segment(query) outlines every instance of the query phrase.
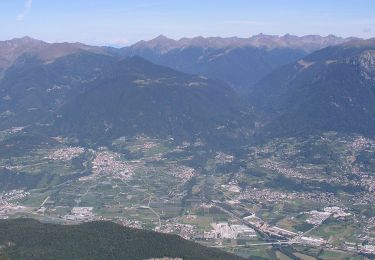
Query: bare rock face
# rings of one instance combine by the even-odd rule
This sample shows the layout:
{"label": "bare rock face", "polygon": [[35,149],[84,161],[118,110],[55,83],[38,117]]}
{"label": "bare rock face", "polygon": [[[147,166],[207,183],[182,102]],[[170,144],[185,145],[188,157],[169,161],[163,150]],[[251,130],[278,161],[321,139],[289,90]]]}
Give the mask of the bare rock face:
{"label": "bare rock face", "polygon": [[358,58],[358,61],[360,65],[362,73],[362,77],[363,75],[364,79],[369,80],[373,82],[375,82],[375,50],[366,50],[365,52],[364,50]]}

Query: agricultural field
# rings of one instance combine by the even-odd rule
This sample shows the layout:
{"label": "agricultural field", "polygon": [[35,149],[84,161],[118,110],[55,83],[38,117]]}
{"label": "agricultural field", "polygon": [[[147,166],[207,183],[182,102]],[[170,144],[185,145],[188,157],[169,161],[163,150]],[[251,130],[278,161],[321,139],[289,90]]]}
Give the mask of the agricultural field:
{"label": "agricultural field", "polygon": [[[375,141],[361,136],[340,136],[333,133],[301,139],[294,138],[278,139],[258,145],[241,147],[236,151],[221,151],[210,149],[200,142],[176,144],[173,140],[164,140],[140,136],[136,138],[120,138],[105,146],[84,146],[75,141],[61,137],[36,137],[19,129],[11,129],[0,133],[1,147],[7,147],[7,151],[0,149],[1,201],[0,218],[32,217],[47,222],[69,224],[98,220],[110,220],[131,227],[149,229],[160,232],[173,233],[209,246],[218,247],[243,256],[262,257],[268,259],[345,259],[349,255],[354,259],[365,259],[363,245],[375,243],[375,205],[367,203],[374,198],[374,179],[375,164],[372,157],[375,153]],[[224,223],[219,229],[214,227],[219,223]]]}

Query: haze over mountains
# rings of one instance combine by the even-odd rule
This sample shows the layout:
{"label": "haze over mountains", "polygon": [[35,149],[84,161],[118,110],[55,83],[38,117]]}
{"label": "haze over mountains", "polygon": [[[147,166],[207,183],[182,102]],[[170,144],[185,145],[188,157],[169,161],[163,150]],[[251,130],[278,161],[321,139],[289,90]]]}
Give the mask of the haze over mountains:
{"label": "haze over mountains", "polygon": [[28,125],[31,123],[42,123],[58,109],[62,106],[69,100],[85,90],[87,84],[103,77],[112,70],[112,64],[118,60],[110,56],[87,52],[70,54],[49,62],[42,61],[31,53],[16,60],[14,65],[5,72],[0,83],[0,96],[1,100],[0,107],[3,113],[10,115],[2,117],[0,124],[1,128],[7,128],[13,125]]}
{"label": "haze over mountains", "polygon": [[152,49],[161,53],[165,53],[174,49],[179,49],[192,47],[220,49],[225,48],[232,48],[251,47],[271,49],[280,48],[300,49],[305,51],[310,52],[330,46],[340,44],[357,38],[343,38],[332,35],[326,36],[325,37],[317,35],[296,36],[288,34],[283,36],[259,34],[247,38],[231,37],[227,38],[217,37],[208,37],[206,38],[201,36],[192,38],[183,38],[179,40],[174,40],[161,35],[149,41],[141,41],[129,47],[134,50],[141,49]]}
{"label": "haze over mountains", "polygon": [[131,46],[118,50],[113,48],[90,46],[79,43],[48,43],[27,37],[0,42],[0,72],[12,66],[17,59],[25,54],[31,54],[45,62],[52,62],[57,58],[83,51],[87,51],[99,54],[135,56],[140,56],[157,64],[164,65],[183,72],[203,75],[213,79],[219,79],[230,85],[236,90],[243,92],[275,68],[297,60],[311,52],[328,46],[340,44],[356,38],[342,38],[331,35],[324,37],[316,35],[309,35],[300,37],[291,35],[277,36],[260,34],[247,38],[229,37],[231,38],[207,37],[183,38],[179,40],[172,40],[162,35],[149,41],[141,41]]}
{"label": "haze over mountains", "polygon": [[[188,259],[241,259],[242,254],[257,259],[276,259],[280,254],[291,259],[304,255],[318,259],[330,250],[349,252],[347,241],[356,241],[357,246],[349,253],[353,256],[367,251],[367,234],[374,231],[374,211],[372,207],[374,199],[375,89],[375,39],[366,40],[331,36],[277,36],[257,35],[247,39],[233,38],[186,38],[176,41],[163,36],[120,49],[84,45],[79,43],[48,43],[26,37],[0,43],[0,218],[25,216],[55,223],[71,224],[103,219],[134,227],[175,234],[212,246],[220,246],[241,256],[236,256],[189,242],[178,237],[119,227],[112,223],[95,222],[74,226],[63,226],[44,224],[30,220],[0,220],[0,258],[8,256],[14,259],[55,259],[57,254],[62,259],[118,259],[142,259],[167,256]],[[278,244],[260,252],[252,248],[262,242]]]}
{"label": "haze over mountains", "polygon": [[300,37],[291,35],[277,36],[260,34],[247,38],[243,38],[233,37],[229,38],[213,37],[205,38],[201,37],[189,38],[183,38],[179,40],[172,40],[162,35],[150,41],[141,41],[129,47],[123,49],[126,55],[137,55],[145,58],[155,63],[173,68],[187,73],[200,74],[215,79],[221,80],[233,87],[236,91],[245,92],[255,83],[273,70],[278,67],[295,61],[309,53],[326,47],[343,43],[355,39],[353,38],[342,38],[331,35],[324,37],[316,35],[309,35]]}
{"label": "haze over mountains", "polygon": [[45,62],[50,62],[58,58],[81,51],[88,51],[98,53],[104,53],[103,49],[99,47],[91,46],[79,43],[48,43],[28,37],[24,37],[22,38],[18,38],[6,41],[0,41],[0,73],[5,69],[6,69],[13,65],[16,60],[20,57],[25,54],[30,54],[36,57]]}
{"label": "haze over mountains", "polygon": [[[200,138],[219,142],[227,137],[233,141],[237,139],[241,140],[251,128],[253,122],[248,113],[248,109],[242,103],[231,88],[219,82],[210,80],[197,76],[193,76],[153,64],[139,57],[131,57],[112,64],[112,71],[102,80],[96,81],[90,86],[86,87],[88,90],[67,103],[58,113],[56,119],[56,127],[66,135],[77,132],[81,139],[89,139],[94,140],[118,138],[125,135],[129,136],[142,135],[165,138],[172,137],[179,141],[186,140],[193,141]],[[214,139],[215,134],[221,137]]]}
{"label": "haze over mountains", "polygon": [[272,118],[268,130],[274,134],[284,134],[291,135],[308,134],[327,131],[336,131],[349,133],[353,132],[370,135],[375,134],[375,41],[373,40],[355,41],[341,45],[329,47],[313,53],[298,61],[289,65],[279,68],[260,81],[249,94],[250,103],[259,111],[263,112]]}
{"label": "haze over mountains", "polygon": [[[184,38],[178,41],[161,36],[148,42],[143,41],[121,50],[104,47],[94,47],[76,43],[57,43],[51,44],[25,37],[0,43],[0,58],[2,62],[3,74],[0,84],[0,113],[2,118],[0,126],[4,129],[14,126],[23,126],[37,123],[50,125],[57,134],[74,135],[87,140],[101,140],[144,134],[159,137],[173,137],[181,140],[208,139],[219,136],[216,141],[229,136],[232,140],[252,137],[255,132],[264,134],[272,128],[274,134],[297,134],[329,130],[352,131],[373,134],[374,114],[373,79],[374,41],[330,36],[276,36],[258,35],[247,39],[235,38]],[[247,93],[248,98],[239,97],[236,92]],[[184,73],[192,73],[199,76],[191,76]],[[143,59],[162,65],[155,65]],[[257,127],[253,124],[257,117]]]}

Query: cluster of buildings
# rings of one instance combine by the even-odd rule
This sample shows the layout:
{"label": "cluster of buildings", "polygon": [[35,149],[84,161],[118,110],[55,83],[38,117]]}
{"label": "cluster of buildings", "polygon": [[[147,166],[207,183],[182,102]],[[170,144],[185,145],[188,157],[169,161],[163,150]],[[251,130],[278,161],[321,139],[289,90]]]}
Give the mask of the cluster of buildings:
{"label": "cluster of buildings", "polygon": [[144,150],[148,150],[157,146],[157,144],[153,142],[149,141],[144,143],[143,144],[143,148]]}
{"label": "cluster of buildings", "polygon": [[296,194],[298,194],[298,198],[306,200],[314,201],[319,203],[326,204],[336,204],[340,203],[340,201],[335,195],[335,194],[327,192],[300,192]]}
{"label": "cluster of buildings", "polygon": [[372,233],[375,232],[375,217],[372,217],[367,219],[367,224],[364,229],[364,231],[368,233]]}
{"label": "cluster of buildings", "polygon": [[331,206],[333,207],[326,207],[321,211],[314,210],[306,213],[309,215],[309,218],[305,221],[313,225],[319,225],[322,223],[331,216],[337,219],[345,218],[346,217],[351,216],[351,213],[346,212],[345,210],[341,208],[336,206]]}
{"label": "cluster of buildings", "polygon": [[319,225],[321,224],[327,219],[331,216],[331,213],[327,212],[323,212],[315,210],[308,212],[309,218],[305,221],[308,223],[314,225]]}
{"label": "cluster of buildings", "polygon": [[367,205],[372,204],[375,200],[375,192],[359,192],[361,193],[357,193],[352,199],[351,202],[353,202],[353,205]]}
{"label": "cluster of buildings", "polygon": [[370,146],[374,147],[375,143],[372,139],[366,138],[362,136],[357,136],[350,144],[350,148],[355,151],[359,151]]}
{"label": "cluster of buildings", "polygon": [[326,183],[334,185],[340,184],[338,185],[345,187],[350,187],[355,188],[355,187],[359,188],[364,187],[362,188],[366,188],[366,183],[350,178],[350,176],[343,174],[342,175],[338,175],[333,177],[321,177],[321,179],[319,181],[322,183]]}
{"label": "cluster of buildings", "polygon": [[269,235],[274,237],[287,238],[293,238],[297,236],[298,234],[294,232],[275,226],[271,226],[267,224],[263,224],[261,228],[259,229],[261,230]]}
{"label": "cluster of buildings", "polygon": [[194,169],[190,167],[184,166],[177,166],[172,169],[170,173],[171,175],[184,181],[185,182],[189,181],[196,173]]}
{"label": "cluster of buildings", "polygon": [[248,216],[243,218],[244,222],[245,221],[250,224],[249,225],[254,227],[259,231],[271,237],[274,237],[284,239],[290,239],[295,238],[299,236],[299,234],[276,226],[272,226],[268,224],[253,214],[253,215]]}
{"label": "cluster of buildings", "polygon": [[12,190],[4,194],[0,197],[0,204],[5,204],[10,203],[13,201],[19,200],[24,198],[30,195],[30,193],[26,191],[22,190]]}
{"label": "cluster of buildings", "polygon": [[373,244],[367,244],[365,245],[360,245],[358,248],[359,252],[366,255],[370,255],[375,256],[375,245]]}
{"label": "cluster of buildings", "polygon": [[298,235],[297,233],[284,229],[274,226],[268,225],[267,223],[263,223],[259,226],[259,230],[264,233],[270,236],[270,237],[274,237],[284,239],[289,239],[297,237]]}
{"label": "cluster of buildings", "polygon": [[102,151],[97,154],[95,158],[92,162],[92,167],[93,175],[95,176],[103,174],[108,174],[112,175],[117,178],[123,179],[127,179],[131,177],[133,170],[131,166],[124,162],[119,159],[119,155],[116,154],[111,152],[106,151]]}
{"label": "cluster of buildings", "polygon": [[297,241],[298,241],[303,244],[307,245],[320,247],[321,246],[327,244],[327,241],[321,238],[309,237],[305,236],[301,236]]}
{"label": "cluster of buildings", "polygon": [[23,130],[25,127],[12,127],[9,132],[13,134],[16,133],[17,133]]}
{"label": "cluster of buildings", "polygon": [[93,221],[95,218],[95,216],[93,212],[93,207],[74,207],[69,215],[65,215],[64,218],[65,221],[70,222],[86,222]]}
{"label": "cluster of buildings", "polygon": [[174,218],[165,221],[161,226],[157,226],[154,230],[154,231],[163,233],[172,234],[177,234],[183,238],[185,239],[192,240],[190,239],[196,238],[195,237],[197,233],[196,226],[188,224],[182,224],[178,222],[178,219]]}
{"label": "cluster of buildings", "polygon": [[48,159],[52,160],[56,160],[69,161],[85,152],[85,149],[81,147],[66,147],[68,148],[64,148],[56,150],[49,154]]}
{"label": "cluster of buildings", "polygon": [[222,188],[230,192],[235,193],[239,193],[241,192],[241,188],[237,185],[233,184],[226,185],[225,184],[221,185],[221,187]]}
{"label": "cluster of buildings", "polygon": [[235,157],[231,155],[226,154],[221,152],[219,152],[215,157],[216,161],[218,161],[218,162],[223,164],[233,162],[233,161]]}
{"label": "cluster of buildings", "polygon": [[344,250],[353,252],[357,252],[357,253],[373,257],[375,257],[375,245],[372,240],[371,242],[368,242],[360,244],[349,242],[345,242],[344,245]]}
{"label": "cluster of buildings", "polygon": [[123,218],[122,218],[117,221],[117,223],[118,223],[123,226],[132,228],[141,229],[143,228],[143,225],[141,221],[135,220],[131,220]]}
{"label": "cluster of buildings", "polygon": [[291,200],[297,198],[299,198],[297,193],[290,193],[278,191],[277,190],[267,189],[247,188],[236,198],[239,200],[248,200],[263,201],[276,202],[281,201],[285,201],[286,199]]}
{"label": "cluster of buildings", "polygon": [[331,206],[333,207],[326,207],[323,209],[325,213],[326,212],[331,213],[334,218],[343,218],[353,215],[350,213],[345,211],[345,209],[335,206]]}
{"label": "cluster of buildings", "polygon": [[311,192],[296,192],[280,191],[272,189],[262,188],[263,189],[253,188],[249,187],[249,188],[242,190],[241,194],[238,195],[237,200],[251,200],[260,202],[263,201],[274,202],[278,202],[288,200],[293,200],[298,199],[303,200],[307,200],[319,202],[327,204],[333,204],[339,202],[333,193],[321,192],[317,193]]}
{"label": "cluster of buildings", "polygon": [[274,226],[269,225],[260,219],[253,215],[251,216],[246,217],[243,219],[258,228],[259,231],[264,233],[271,237],[281,239],[285,239],[285,240],[290,242],[291,243],[295,243],[313,246],[322,246],[327,244],[327,241],[321,238],[316,237],[304,236],[302,232],[297,233],[281,228]]}
{"label": "cluster of buildings", "polygon": [[276,162],[269,159],[267,159],[267,161],[261,166],[263,167],[270,170],[275,171],[283,175],[291,178],[304,179],[308,179],[310,178],[309,175],[305,174],[288,167],[280,162]]}
{"label": "cluster of buildings", "polygon": [[212,228],[212,230],[208,232],[204,232],[203,237],[205,239],[248,239],[255,238],[257,235],[254,229],[244,225],[233,224],[231,225],[226,222],[222,222],[220,223],[213,223],[211,224]]}
{"label": "cluster of buildings", "polygon": [[13,214],[17,212],[21,212],[25,211],[26,208],[23,206],[21,206],[15,201],[25,198],[30,195],[30,193],[23,190],[12,190],[0,196],[0,219],[6,219],[10,216],[9,215]]}
{"label": "cluster of buildings", "polygon": [[26,207],[18,205],[10,204],[12,203],[2,204],[0,201],[0,219],[7,219],[10,217],[8,216],[18,212],[24,212],[26,209]]}
{"label": "cluster of buildings", "polygon": [[284,191],[286,192],[270,189],[259,189],[250,187],[241,191],[241,193],[235,198],[238,200],[250,200],[256,202],[281,202],[287,200],[296,200],[294,199],[302,200],[306,200],[313,201],[326,204],[336,204],[340,202],[335,195],[331,193],[323,192],[290,192]]}
{"label": "cluster of buildings", "polygon": [[[261,167],[274,171],[287,177],[302,180],[311,180],[319,182],[342,186],[364,188],[369,192],[375,191],[375,178],[367,173],[367,171],[361,172],[361,165],[355,164],[356,158],[354,155],[349,155],[347,160],[350,164],[342,166],[347,170],[347,174],[338,173],[330,176],[323,175],[321,176],[314,174],[308,166],[302,167],[291,167],[282,158],[279,162],[273,159],[266,159],[261,162]],[[346,145],[346,148],[356,152],[366,149],[372,149],[375,144],[373,140],[359,136],[346,140],[342,140],[342,143]],[[277,153],[277,147],[273,147],[271,143],[271,145],[255,149],[251,155],[258,159],[266,157],[268,153]],[[282,149],[283,156],[292,154],[298,152],[297,148]],[[354,179],[349,176],[355,173],[361,180]],[[341,156],[347,156],[346,154]]]}

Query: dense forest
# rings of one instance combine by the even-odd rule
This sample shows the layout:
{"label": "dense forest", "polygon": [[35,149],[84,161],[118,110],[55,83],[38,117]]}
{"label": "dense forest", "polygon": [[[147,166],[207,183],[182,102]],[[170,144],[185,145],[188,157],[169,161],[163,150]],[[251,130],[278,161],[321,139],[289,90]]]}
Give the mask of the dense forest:
{"label": "dense forest", "polygon": [[187,241],[175,235],[171,235],[161,234],[149,231],[126,228],[110,222],[94,222],[77,225],[65,226],[67,225],[46,224],[30,219],[19,219],[15,220],[0,220],[0,243],[2,250],[0,255],[0,259],[26,259],[30,260],[35,259],[52,259],[56,260],[61,259],[127,259],[131,260],[155,258],[168,257],[177,257],[186,260],[191,259],[198,260],[202,259],[206,260],[242,259],[242,258],[219,250],[202,246],[193,242]]}

